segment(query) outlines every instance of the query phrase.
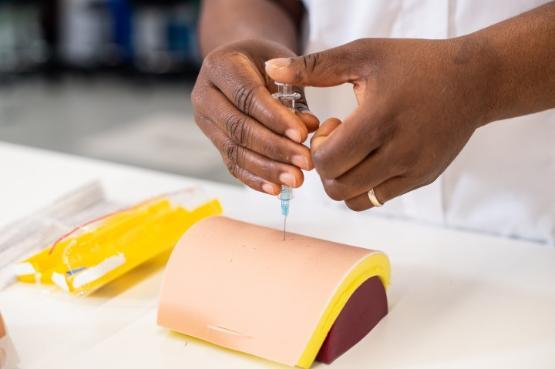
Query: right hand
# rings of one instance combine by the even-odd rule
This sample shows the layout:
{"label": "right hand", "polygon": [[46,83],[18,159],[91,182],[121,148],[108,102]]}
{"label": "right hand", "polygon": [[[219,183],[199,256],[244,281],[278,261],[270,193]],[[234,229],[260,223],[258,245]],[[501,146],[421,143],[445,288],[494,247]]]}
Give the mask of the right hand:
{"label": "right hand", "polygon": [[317,129],[319,124],[318,119],[308,111],[303,91],[299,91],[302,97],[298,102],[298,111],[295,115],[271,96],[276,89],[273,81],[266,77],[264,65],[267,60],[279,57],[294,57],[295,53],[277,43],[254,40],[246,40],[226,45],[214,50],[206,56],[192,93],[192,100],[197,124],[218,149],[230,173],[238,179],[253,189],[275,195],[279,194],[281,185],[299,187],[303,181],[302,169],[311,170],[313,166],[309,149],[302,144],[306,139],[309,133]]}

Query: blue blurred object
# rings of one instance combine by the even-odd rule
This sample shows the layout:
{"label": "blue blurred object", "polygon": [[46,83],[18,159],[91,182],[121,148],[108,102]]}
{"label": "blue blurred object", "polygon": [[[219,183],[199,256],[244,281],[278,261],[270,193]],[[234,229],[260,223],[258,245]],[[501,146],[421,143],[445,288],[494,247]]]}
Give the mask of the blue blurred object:
{"label": "blue blurred object", "polygon": [[48,63],[61,72],[65,71],[82,70],[88,73],[113,71],[118,73],[123,70],[133,71],[128,76],[140,74],[159,75],[179,73],[194,76],[200,67],[201,60],[197,47],[196,26],[199,8],[199,0],[88,0],[72,1],[50,0],[0,0],[0,74],[18,75],[30,71],[40,73],[48,71],[42,68]]}
{"label": "blue blurred object", "polygon": [[120,61],[125,64],[131,64],[134,56],[133,49],[133,41],[132,34],[133,30],[132,13],[132,9],[128,0],[107,0],[107,6],[111,13],[112,17],[112,23],[113,41],[117,49],[119,55]]}

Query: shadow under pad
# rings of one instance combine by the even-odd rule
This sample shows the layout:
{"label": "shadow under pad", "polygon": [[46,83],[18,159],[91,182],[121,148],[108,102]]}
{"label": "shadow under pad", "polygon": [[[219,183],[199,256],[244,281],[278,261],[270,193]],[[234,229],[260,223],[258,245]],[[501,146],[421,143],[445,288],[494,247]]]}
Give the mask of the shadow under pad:
{"label": "shadow under pad", "polygon": [[334,323],[331,328],[318,353],[316,360],[324,363],[329,364],[348,350],[366,336],[388,312],[387,298],[385,289],[379,277],[372,277],[367,280],[360,286],[357,289],[349,299]]}

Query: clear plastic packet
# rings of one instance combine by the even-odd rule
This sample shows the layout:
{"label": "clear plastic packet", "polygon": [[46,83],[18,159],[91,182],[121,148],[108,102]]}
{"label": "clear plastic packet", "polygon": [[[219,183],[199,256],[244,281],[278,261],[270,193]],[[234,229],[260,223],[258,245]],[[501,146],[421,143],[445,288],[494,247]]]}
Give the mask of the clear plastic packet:
{"label": "clear plastic packet", "polygon": [[80,186],[58,198],[43,208],[23,218],[5,226],[0,229],[0,289],[15,281],[17,263],[53,242],[61,236],[69,232],[76,227],[89,219],[93,219],[110,212],[120,209],[125,205],[108,200],[99,181],[93,181]]}
{"label": "clear plastic packet", "polygon": [[199,188],[189,188],[149,199],[129,207],[107,213],[87,221],[60,236],[45,248],[17,265],[16,270],[17,279],[22,282],[54,285],[69,293],[81,295],[89,294],[141,264],[171,250],[182,235],[192,224],[206,217],[219,214],[223,211],[217,199],[209,199]]}

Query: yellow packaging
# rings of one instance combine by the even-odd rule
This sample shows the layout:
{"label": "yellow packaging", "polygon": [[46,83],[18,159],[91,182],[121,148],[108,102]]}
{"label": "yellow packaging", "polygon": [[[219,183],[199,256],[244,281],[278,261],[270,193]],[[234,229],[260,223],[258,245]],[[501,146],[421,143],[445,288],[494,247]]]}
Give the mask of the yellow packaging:
{"label": "yellow packaging", "polygon": [[169,195],[165,195],[148,200],[131,207],[102,217],[80,226],[57,240],[54,244],[32,256],[19,265],[18,280],[23,282],[55,285],[70,293],[87,295],[141,264],[156,257],[173,248],[185,231],[194,223],[206,217],[221,214],[222,209],[218,200],[213,199],[195,206],[191,210],[182,204],[186,192],[182,191]]}

